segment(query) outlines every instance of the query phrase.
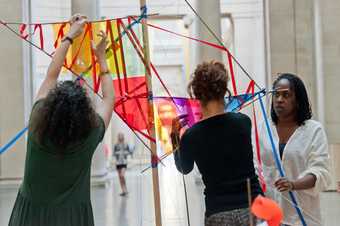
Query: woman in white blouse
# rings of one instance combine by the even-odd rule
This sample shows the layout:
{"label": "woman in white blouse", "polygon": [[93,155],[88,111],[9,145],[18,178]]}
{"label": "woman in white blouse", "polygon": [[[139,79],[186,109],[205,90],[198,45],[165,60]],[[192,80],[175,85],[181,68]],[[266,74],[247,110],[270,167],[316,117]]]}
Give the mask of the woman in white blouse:
{"label": "woman in white blouse", "polygon": [[267,191],[266,195],[274,199],[280,203],[284,213],[283,225],[298,226],[302,225],[298,215],[288,195],[288,191],[295,192],[299,205],[308,226],[318,226],[322,225],[320,206],[320,192],[326,189],[330,183],[328,145],[327,138],[324,129],[320,123],[311,119],[312,113],[306,89],[301,79],[294,75],[290,74],[281,74],[276,80],[273,85],[274,93],[272,98],[271,115],[272,122],[271,129],[278,154],[281,158],[282,164],[287,177],[281,178],[279,172],[276,167],[271,144],[268,138],[266,128],[264,124],[259,127],[261,155],[263,166],[263,171],[267,186]]}

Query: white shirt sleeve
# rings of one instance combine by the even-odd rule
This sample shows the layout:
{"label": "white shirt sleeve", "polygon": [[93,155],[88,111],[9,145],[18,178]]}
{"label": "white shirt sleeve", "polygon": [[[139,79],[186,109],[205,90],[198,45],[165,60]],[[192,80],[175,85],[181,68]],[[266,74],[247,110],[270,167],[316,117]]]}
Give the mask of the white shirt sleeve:
{"label": "white shirt sleeve", "polygon": [[310,189],[304,191],[314,196],[318,195],[318,193],[326,189],[330,185],[331,181],[330,170],[329,168],[330,164],[328,148],[328,143],[326,135],[321,125],[313,132],[313,136],[310,150],[308,156],[306,156],[307,166],[306,170],[301,173],[298,178],[302,178],[308,174],[312,174],[316,176],[316,183],[314,188]]}

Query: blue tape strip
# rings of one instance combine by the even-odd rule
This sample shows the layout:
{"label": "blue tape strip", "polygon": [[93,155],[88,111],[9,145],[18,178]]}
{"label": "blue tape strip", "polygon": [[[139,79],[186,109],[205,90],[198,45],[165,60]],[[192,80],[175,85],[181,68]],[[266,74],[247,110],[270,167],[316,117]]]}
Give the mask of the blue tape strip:
{"label": "blue tape strip", "polygon": [[243,94],[235,96],[232,96],[225,98],[225,112],[235,112],[239,110],[240,110],[241,106],[245,105],[247,102],[253,99],[259,94],[266,95],[265,93],[265,89],[262,90],[257,92],[253,94]]}
{"label": "blue tape strip", "polygon": [[[269,123],[266,112],[263,102],[262,98],[259,94],[259,99],[261,107],[262,113],[263,113],[263,117],[265,121],[267,132],[271,143],[273,156],[274,156],[275,162],[278,169],[281,177],[285,177],[285,175],[282,164],[277,152],[273,137],[272,132],[270,128]],[[294,205],[294,206],[303,226],[307,226],[307,225],[304,218],[300,208],[298,205],[297,200],[294,193],[290,191],[289,190],[289,195]]]}
{"label": "blue tape strip", "polygon": [[[132,27],[138,23],[140,23],[142,19],[147,18],[147,10],[146,6],[144,6],[140,9],[142,9],[142,14],[137,18],[139,19],[135,20],[125,28],[128,30],[132,29]],[[123,30],[121,34],[123,37],[126,33],[125,29],[124,32]],[[117,41],[116,39],[115,41]]]}
{"label": "blue tape strip", "polygon": [[147,9],[146,5],[145,5],[141,7],[142,14],[141,15],[142,18],[147,18]]}
{"label": "blue tape strip", "polygon": [[17,142],[20,137],[23,136],[28,129],[28,127],[26,127],[22,130],[12,138],[9,142],[0,148],[0,154],[1,154],[7,150],[13,145]]}

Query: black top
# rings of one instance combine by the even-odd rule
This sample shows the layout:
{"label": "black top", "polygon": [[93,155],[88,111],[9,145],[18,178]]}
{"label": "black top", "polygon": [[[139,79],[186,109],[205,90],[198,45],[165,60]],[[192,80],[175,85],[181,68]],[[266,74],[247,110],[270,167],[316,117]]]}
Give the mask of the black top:
{"label": "black top", "polygon": [[280,143],[279,146],[280,157],[282,161],[283,154],[286,144],[287,143]]}
{"label": "black top", "polygon": [[188,174],[193,168],[195,161],[202,176],[203,181],[205,185],[205,193],[206,215],[207,217],[215,213],[241,208],[248,208],[247,184],[246,179],[251,178],[251,184],[252,198],[254,199],[257,195],[262,193],[255,171],[253,161],[253,155],[251,139],[251,121],[249,117],[241,113],[226,113],[203,120],[187,130],[182,137],[179,150],[175,154],[175,161],[177,169],[184,174]]}

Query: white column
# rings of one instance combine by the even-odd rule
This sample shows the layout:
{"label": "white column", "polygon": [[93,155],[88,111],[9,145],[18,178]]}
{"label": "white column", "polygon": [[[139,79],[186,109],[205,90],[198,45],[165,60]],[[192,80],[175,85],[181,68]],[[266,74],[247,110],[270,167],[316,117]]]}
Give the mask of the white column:
{"label": "white column", "polygon": [[[221,40],[221,17],[220,0],[196,0],[196,8],[197,12],[219,39]],[[204,61],[208,61],[215,60],[222,61],[222,53],[221,51],[205,45],[198,45],[197,58],[197,62],[200,63]],[[219,44],[218,42],[201,21],[199,21],[198,17],[195,17],[196,22],[197,36],[200,39]]]}
{"label": "white column", "polygon": [[263,15],[264,39],[264,43],[265,49],[264,47],[265,61],[265,87],[271,87],[272,81],[272,76],[271,59],[271,54],[270,47],[271,49],[270,40],[270,21],[269,16],[270,18],[269,5],[270,4],[269,0],[264,0],[263,3]]}
{"label": "white column", "polygon": [[314,7],[314,41],[315,46],[314,50],[315,62],[316,84],[316,91],[317,117],[320,122],[324,125],[325,123],[325,107],[324,100],[325,102],[324,95],[324,85],[323,62],[322,39],[322,24],[320,12],[320,0],[314,0],[313,9]]}
{"label": "white column", "polygon": [[[2,146],[8,142],[15,134],[25,127],[24,104],[24,91],[23,60],[23,42],[2,25],[0,25],[0,69],[0,89],[1,93],[0,98],[0,146]],[[21,179],[23,175],[25,155],[26,151],[25,144],[25,139],[21,138],[13,147],[6,152],[0,155],[0,180],[12,179]],[[0,0],[0,14],[2,20],[11,21],[23,21],[23,1],[19,0],[8,1]]]}
{"label": "white column", "polygon": [[[221,9],[219,0],[209,0],[211,1],[203,0],[196,0],[195,8],[198,14],[210,28],[221,41]],[[199,64],[205,61],[217,60],[222,62],[222,53],[221,51],[211,47],[197,43],[190,45],[195,48],[192,52],[194,55],[192,60],[195,64]],[[201,22],[197,16],[193,15],[194,20],[194,24],[193,31],[194,35],[193,36],[199,39],[211,42],[216,44],[220,44],[213,35],[209,31],[205,25]],[[196,166],[195,165],[194,171],[195,179],[195,183],[202,184],[201,176]],[[192,69],[195,70],[196,66],[193,66]]]}
{"label": "white column", "polygon": [[[337,94],[340,89],[339,75],[338,54],[338,48],[340,45],[340,40],[338,37],[338,33],[340,26],[336,21],[339,21],[340,17],[339,11],[340,7],[340,2],[336,0],[323,1],[315,0],[314,4],[315,8],[318,12],[315,12],[315,17],[319,12],[322,19],[322,23],[319,21],[322,25],[320,29],[322,33],[322,48],[323,54],[320,52],[320,57],[323,65],[322,72],[323,92],[323,97],[324,105],[322,106],[318,105],[318,108],[324,108],[324,124],[330,145],[330,153],[331,161],[333,164],[333,182],[336,182],[330,188],[332,189],[337,188],[340,193],[340,129],[339,131],[340,124],[340,120],[338,116],[338,112],[340,108],[340,103],[337,99]],[[319,82],[317,76],[317,84]],[[320,96],[320,93],[316,94]],[[319,87],[317,91],[319,91]]]}
{"label": "white column", "polygon": [[98,12],[98,5],[96,0],[72,0],[71,3],[71,9],[72,15],[76,13],[85,14],[88,18],[90,20],[95,20],[99,17]]}

